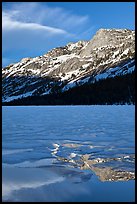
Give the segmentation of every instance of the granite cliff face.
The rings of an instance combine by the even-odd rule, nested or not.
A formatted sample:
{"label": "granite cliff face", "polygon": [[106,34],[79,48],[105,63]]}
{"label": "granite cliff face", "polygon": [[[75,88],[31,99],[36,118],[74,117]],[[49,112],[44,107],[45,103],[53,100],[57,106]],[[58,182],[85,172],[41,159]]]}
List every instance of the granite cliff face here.
{"label": "granite cliff face", "polygon": [[78,87],[88,83],[90,84],[95,83],[100,80],[109,78],[113,78],[117,76],[123,76],[129,73],[133,73],[135,69],[135,31],[124,29],[100,29],[90,41],[79,41],[75,43],[70,43],[63,47],[55,48],[43,55],[35,58],[24,58],[19,62],[8,66],[2,69],[2,101],[7,102],[12,101],[17,99],[26,98],[30,96],[41,96],[58,93],[66,92],[74,87]]}

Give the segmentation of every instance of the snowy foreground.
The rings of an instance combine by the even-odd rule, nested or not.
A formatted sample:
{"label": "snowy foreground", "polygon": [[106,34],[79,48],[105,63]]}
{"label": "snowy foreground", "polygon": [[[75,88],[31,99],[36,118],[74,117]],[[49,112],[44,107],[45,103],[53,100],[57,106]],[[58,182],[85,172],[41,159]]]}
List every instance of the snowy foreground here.
{"label": "snowy foreground", "polygon": [[135,126],[134,122],[135,106],[132,105],[114,106],[57,106],[9,107],[3,107],[2,114],[2,197],[3,201],[15,201],[42,202],[46,201],[61,202],[72,201],[76,202],[80,201],[103,202],[133,202],[135,199],[135,146]]}

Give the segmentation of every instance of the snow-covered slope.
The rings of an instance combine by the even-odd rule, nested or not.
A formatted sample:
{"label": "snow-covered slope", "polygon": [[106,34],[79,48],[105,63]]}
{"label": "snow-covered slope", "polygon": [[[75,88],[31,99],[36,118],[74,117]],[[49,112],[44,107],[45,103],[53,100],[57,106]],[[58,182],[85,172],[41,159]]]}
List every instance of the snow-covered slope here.
{"label": "snow-covered slope", "polygon": [[59,47],[52,50],[42,56],[34,58],[24,58],[19,62],[8,66],[2,69],[2,98],[3,102],[7,102],[16,99],[24,97],[33,96],[38,96],[52,93],[58,91],[66,91],[71,88],[75,86],[79,86],[85,83],[94,83],[99,80],[107,78],[114,77],[118,75],[124,75],[132,72],[135,68],[135,31],[124,29],[100,29],[90,41],[81,41],[74,43],[70,43],[63,47]]}

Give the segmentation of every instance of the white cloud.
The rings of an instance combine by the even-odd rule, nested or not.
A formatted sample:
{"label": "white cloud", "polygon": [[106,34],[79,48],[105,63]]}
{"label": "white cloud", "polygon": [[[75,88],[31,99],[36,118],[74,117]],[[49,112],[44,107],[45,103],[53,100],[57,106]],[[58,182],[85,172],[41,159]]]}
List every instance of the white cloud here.
{"label": "white cloud", "polygon": [[3,32],[6,31],[21,29],[34,30],[46,31],[52,34],[66,34],[68,33],[64,30],[52,27],[46,26],[40,25],[42,24],[34,23],[28,23],[27,21],[27,23],[19,21],[13,20],[7,13],[3,12],[2,17],[2,26]]}
{"label": "white cloud", "polygon": [[[4,10],[2,13],[2,25],[3,31],[13,29],[24,29],[45,30],[48,32],[58,34],[67,34],[69,29],[70,30],[77,26],[83,25],[88,21],[88,17],[87,15],[83,16],[72,14],[72,12],[64,10],[63,8],[55,7],[50,7],[45,4],[44,7],[39,3],[34,2],[30,3],[26,2],[28,3],[13,4],[12,8],[10,9]],[[73,29],[74,33],[76,32]]]}
{"label": "white cloud", "polygon": [[4,59],[3,60],[4,64],[7,62],[11,63],[17,61],[17,59],[25,57],[31,57],[39,55],[44,53],[55,47],[62,46],[71,41],[75,41],[79,40],[80,34],[87,30],[87,26],[89,19],[87,15],[77,15],[72,12],[60,7],[55,7],[51,6],[49,7],[46,3],[30,2],[9,2],[6,7],[3,7],[2,16],[2,50]]}

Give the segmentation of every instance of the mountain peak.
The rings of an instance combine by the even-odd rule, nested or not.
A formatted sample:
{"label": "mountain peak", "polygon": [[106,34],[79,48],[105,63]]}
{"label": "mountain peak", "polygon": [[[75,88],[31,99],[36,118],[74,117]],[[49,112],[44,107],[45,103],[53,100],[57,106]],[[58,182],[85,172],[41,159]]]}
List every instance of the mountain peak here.
{"label": "mountain peak", "polygon": [[42,56],[37,57],[33,58],[24,58],[19,62],[8,66],[2,69],[3,87],[3,101],[11,101],[15,99],[31,96],[38,96],[49,94],[56,92],[63,92],[76,86],[80,86],[85,83],[93,83],[98,80],[106,78],[114,77],[119,75],[129,73],[133,71],[135,67],[134,63],[135,47],[135,32],[127,29],[104,29],[100,28],[96,33],[93,38],[89,41],[81,40],[77,42],[73,42],[69,43],[65,46],[55,48],[51,50]]}
{"label": "mountain peak", "polygon": [[81,53],[81,56],[87,56],[91,55],[91,54],[94,49],[98,49],[102,47],[113,47],[113,48],[117,47],[121,47],[121,48],[125,46],[130,47],[128,46],[132,47],[134,46],[135,38],[135,31],[133,31],[126,29],[101,29],[103,28],[99,29],[93,37],[89,42],[85,48]]}

